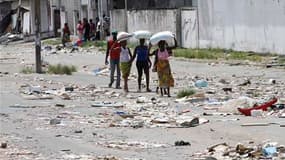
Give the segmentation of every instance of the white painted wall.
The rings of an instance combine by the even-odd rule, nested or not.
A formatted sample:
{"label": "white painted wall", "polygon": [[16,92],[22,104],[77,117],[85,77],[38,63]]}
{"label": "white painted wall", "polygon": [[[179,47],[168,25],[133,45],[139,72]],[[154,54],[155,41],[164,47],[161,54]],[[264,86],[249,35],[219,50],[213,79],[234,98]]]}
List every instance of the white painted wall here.
{"label": "white painted wall", "polygon": [[245,51],[251,51],[263,53],[276,53],[285,55],[285,0],[198,0],[199,20],[199,32],[200,48],[224,48]]}
{"label": "white painted wall", "polygon": [[175,10],[140,10],[138,11],[134,10],[132,11],[128,11],[128,32],[133,32],[139,30],[148,30],[153,33],[159,32],[162,31],[170,31],[176,34],[176,21],[177,11]]}
{"label": "white painted wall", "polygon": [[182,9],[181,12],[181,47],[186,48],[198,48],[198,25],[197,14],[197,10],[191,9]]}
{"label": "white painted wall", "polygon": [[111,31],[115,30],[120,31],[125,31],[125,27],[127,24],[125,16],[124,10],[116,9],[118,10],[111,10],[110,14],[111,22]]}
{"label": "white painted wall", "polygon": [[134,10],[128,11],[127,15],[128,19],[126,23],[124,14],[124,10],[112,10],[111,13],[111,29],[115,29],[119,31],[125,31],[125,27],[127,24],[128,32],[131,32],[129,33],[139,30],[148,30],[153,33],[159,32],[162,31],[170,31],[176,34],[177,29],[176,26],[176,22],[177,10]]}

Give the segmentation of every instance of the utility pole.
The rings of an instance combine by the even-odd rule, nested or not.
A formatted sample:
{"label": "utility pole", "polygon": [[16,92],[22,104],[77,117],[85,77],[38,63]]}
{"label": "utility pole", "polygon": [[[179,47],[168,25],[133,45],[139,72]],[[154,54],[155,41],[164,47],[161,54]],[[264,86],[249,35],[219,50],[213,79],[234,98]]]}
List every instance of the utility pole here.
{"label": "utility pole", "polygon": [[125,32],[128,32],[128,16],[127,12],[128,8],[127,10],[128,3],[127,0],[125,0],[125,6],[124,10],[125,14],[125,23],[126,21],[125,28]]}
{"label": "utility pole", "polygon": [[16,29],[16,33],[20,33],[20,27],[21,23],[20,25],[21,21],[20,10],[21,8],[22,0],[19,0],[18,4],[17,15]]}
{"label": "utility pole", "polygon": [[104,25],[104,21],[103,17],[104,19],[103,14],[103,5],[102,0],[97,1],[99,2],[99,11],[98,9],[99,13],[100,29],[100,39],[103,40],[104,40],[105,36],[104,38],[104,27],[103,29]]}
{"label": "utility pole", "polygon": [[34,3],[35,15],[35,22],[34,20],[35,24],[35,49],[36,55],[35,53],[36,67],[36,73],[42,73],[41,62],[41,39],[40,35],[41,29],[41,9],[40,9],[41,7],[40,2],[42,1],[38,0],[34,0],[35,4]]}

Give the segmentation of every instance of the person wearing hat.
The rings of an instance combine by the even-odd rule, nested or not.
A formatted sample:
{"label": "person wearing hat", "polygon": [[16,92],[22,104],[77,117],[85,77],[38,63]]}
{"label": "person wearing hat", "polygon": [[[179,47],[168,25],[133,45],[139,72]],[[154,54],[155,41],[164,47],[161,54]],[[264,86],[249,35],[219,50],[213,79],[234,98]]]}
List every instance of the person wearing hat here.
{"label": "person wearing hat", "polygon": [[114,48],[122,47],[119,45],[121,44],[117,42],[117,31],[113,31],[112,34],[112,39],[108,40],[107,44],[107,48],[105,61],[105,65],[109,65],[108,58],[110,54],[110,70],[111,68],[110,76],[110,80],[109,87],[112,87],[112,85],[114,81],[114,75],[115,71],[117,72],[116,87],[116,89],[121,89],[120,84],[121,71],[120,70],[120,51],[118,50],[111,50],[112,46]]}

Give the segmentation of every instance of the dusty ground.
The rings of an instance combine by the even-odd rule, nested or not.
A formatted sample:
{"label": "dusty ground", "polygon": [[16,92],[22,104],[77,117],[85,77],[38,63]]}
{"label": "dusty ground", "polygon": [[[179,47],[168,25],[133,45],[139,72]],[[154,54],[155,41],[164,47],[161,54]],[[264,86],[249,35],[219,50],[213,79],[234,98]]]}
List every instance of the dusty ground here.
{"label": "dusty ground", "polygon": [[[268,68],[253,66],[232,66],[221,63],[207,64],[175,59],[171,58],[171,65],[176,81],[176,86],[172,91],[172,98],[161,97],[155,93],[137,93],[136,80],[130,80],[130,92],[128,96],[120,90],[106,88],[110,78],[103,75],[94,76],[91,71],[104,65],[104,55],[93,48],[89,53],[82,52],[50,54],[43,53],[44,60],[52,64],[71,64],[77,66],[79,71],[70,76],[64,76],[44,74],[21,74],[20,71],[22,67],[34,64],[34,44],[26,44],[11,44],[7,46],[0,46],[1,59],[0,70],[1,74],[0,81],[1,92],[0,105],[0,142],[7,142],[8,148],[0,150],[0,159],[76,159],[101,158],[97,156],[112,156],[123,159],[192,159],[191,155],[196,152],[203,151],[208,147],[215,144],[225,142],[233,145],[242,142],[252,141],[259,143],[268,140],[277,142],[281,144],[285,144],[284,134],[285,128],[274,125],[259,127],[241,127],[242,123],[257,122],[285,122],[285,120],[274,116],[260,117],[246,117],[241,115],[215,116],[203,116],[203,112],[209,112],[203,109],[207,102],[199,102],[183,104],[174,102],[176,92],[182,88],[192,86],[192,78],[196,76],[209,79],[209,87],[199,90],[205,92],[209,90],[215,91],[215,94],[206,94],[206,96],[221,101],[246,96],[253,97],[258,100],[264,100],[276,95],[282,101],[285,97],[285,69]],[[109,127],[116,119],[115,111],[128,111],[136,102],[137,96],[143,96],[149,98],[153,97],[169,104],[158,109],[153,116],[165,110],[173,111],[189,109],[189,115],[201,117],[210,120],[210,122],[193,128],[172,128],[152,124],[146,125],[141,128],[123,127]],[[89,91],[71,92],[71,100],[63,100],[56,96],[51,100],[27,100],[19,93],[24,84],[44,86],[48,89],[60,89],[65,86],[73,85],[82,88],[92,85],[99,87],[107,92],[114,91],[115,97],[106,94],[90,96]],[[94,101],[128,102],[128,108],[96,108],[91,106]],[[121,145],[116,147],[108,144],[119,141],[130,142],[140,142],[149,143],[148,146],[138,145]],[[190,142],[191,146],[178,147],[173,145],[178,139]],[[249,86],[237,87],[237,83],[241,82],[247,77],[253,82]],[[50,120],[54,118],[60,118],[62,122],[58,125],[50,125]],[[233,87],[233,93],[223,93],[222,88],[226,86]],[[233,83],[225,85],[217,83],[222,78]],[[258,93],[255,98],[252,93],[248,93],[248,88],[254,88]],[[272,85],[268,83],[269,79],[275,79],[277,83]],[[152,80],[151,88],[155,90],[156,83]],[[156,74],[152,72],[152,79],[156,80]],[[56,107],[55,104],[64,104],[64,107]],[[136,73],[134,66],[131,72]]]}

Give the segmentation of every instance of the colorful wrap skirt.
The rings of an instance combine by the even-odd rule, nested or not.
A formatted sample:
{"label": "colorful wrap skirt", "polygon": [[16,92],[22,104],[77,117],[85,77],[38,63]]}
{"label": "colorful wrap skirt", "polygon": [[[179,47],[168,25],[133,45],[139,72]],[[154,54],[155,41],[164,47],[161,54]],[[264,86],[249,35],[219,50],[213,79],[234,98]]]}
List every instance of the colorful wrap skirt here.
{"label": "colorful wrap skirt", "polygon": [[121,62],[120,64],[120,68],[122,73],[122,77],[124,78],[128,78],[128,77],[130,73],[131,67],[131,63],[127,62]]}
{"label": "colorful wrap skirt", "polygon": [[159,87],[162,88],[174,87],[174,79],[172,75],[170,65],[168,60],[158,60],[157,65],[157,70],[159,81]]}

